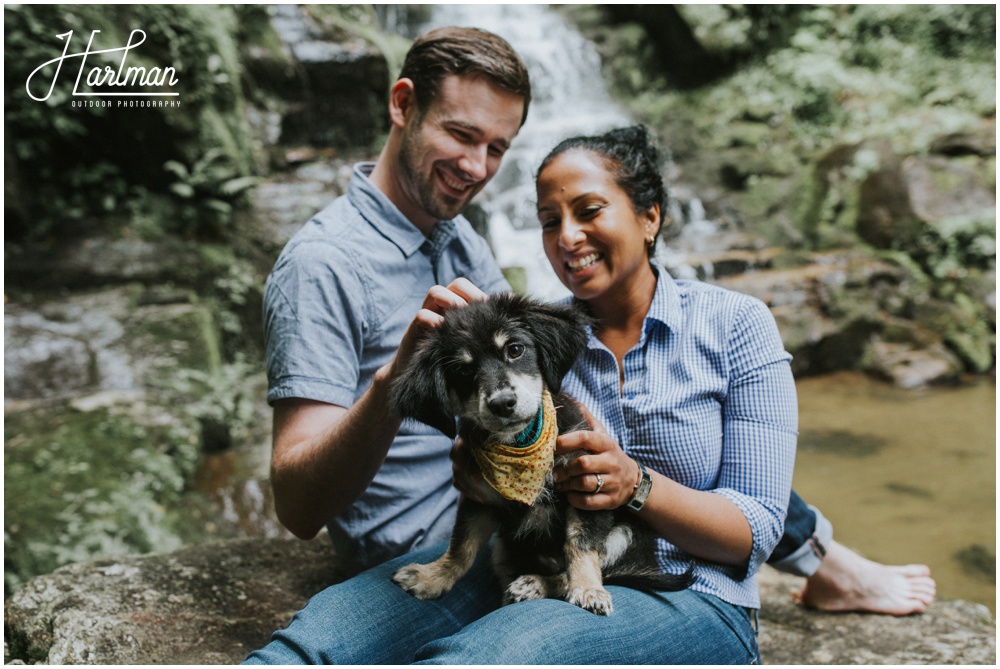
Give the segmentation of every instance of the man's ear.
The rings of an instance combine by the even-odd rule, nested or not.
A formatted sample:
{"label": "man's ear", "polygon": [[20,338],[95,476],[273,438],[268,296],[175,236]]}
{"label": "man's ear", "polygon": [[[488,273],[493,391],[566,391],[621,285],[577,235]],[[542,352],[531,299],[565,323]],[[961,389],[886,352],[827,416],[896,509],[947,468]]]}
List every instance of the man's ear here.
{"label": "man's ear", "polygon": [[390,92],[389,107],[390,120],[395,127],[404,128],[408,118],[412,117],[417,111],[414,84],[410,78],[400,78],[393,86]]}

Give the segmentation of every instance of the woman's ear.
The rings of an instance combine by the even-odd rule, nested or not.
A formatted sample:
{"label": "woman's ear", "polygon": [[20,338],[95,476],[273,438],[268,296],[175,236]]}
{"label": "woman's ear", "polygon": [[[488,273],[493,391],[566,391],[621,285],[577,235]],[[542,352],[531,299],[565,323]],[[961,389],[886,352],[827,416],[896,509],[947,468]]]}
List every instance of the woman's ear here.
{"label": "woman's ear", "polygon": [[659,203],[655,203],[642,213],[641,218],[644,224],[644,229],[647,237],[655,237],[659,232],[663,222]]}
{"label": "woman's ear", "polygon": [[389,107],[390,120],[393,125],[401,128],[405,127],[408,117],[412,116],[416,111],[416,101],[413,81],[408,78],[400,78],[393,86],[390,92]]}

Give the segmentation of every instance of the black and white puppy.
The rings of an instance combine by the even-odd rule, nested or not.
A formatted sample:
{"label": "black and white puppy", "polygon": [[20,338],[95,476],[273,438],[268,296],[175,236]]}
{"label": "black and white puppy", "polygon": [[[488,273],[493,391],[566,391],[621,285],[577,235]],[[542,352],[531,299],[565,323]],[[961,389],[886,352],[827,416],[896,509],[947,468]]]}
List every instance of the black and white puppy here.
{"label": "black and white puppy", "polygon": [[[543,304],[520,296],[505,293],[446,313],[443,325],[428,332],[419,344],[411,364],[391,390],[390,404],[398,414],[418,419],[455,438],[457,414],[459,432],[472,451],[492,442],[517,447],[517,439],[540,417],[543,394],[548,391],[555,402],[558,434],[589,428],[575,402],[559,392],[563,378],[585,346],[587,317],[574,307]],[[485,542],[496,532],[493,566],[504,590],[504,604],[538,598],[560,598],[600,615],[612,614],[611,596],[603,584],[617,583],[650,590],[678,590],[688,587],[693,580],[690,570],[682,575],[661,574],[654,554],[655,540],[648,526],[625,509],[610,511],[579,511],[553,490],[550,466],[534,498],[514,502],[483,481],[483,491],[490,501],[481,503],[462,495],[449,548],[439,560],[426,565],[412,564],[397,571],[392,580],[419,599],[435,599],[448,592],[467,571]],[[576,453],[555,458],[557,466],[580,454]]]}

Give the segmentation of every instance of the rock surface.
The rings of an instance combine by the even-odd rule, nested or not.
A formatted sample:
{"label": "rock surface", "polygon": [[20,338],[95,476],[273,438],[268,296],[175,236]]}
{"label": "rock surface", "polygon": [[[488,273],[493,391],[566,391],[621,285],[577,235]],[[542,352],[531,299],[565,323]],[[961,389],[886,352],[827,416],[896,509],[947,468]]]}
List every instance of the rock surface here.
{"label": "rock surface", "polygon": [[[338,580],[337,559],[324,537],[310,542],[284,539],[240,540],[186,548],[174,553],[100,560],[72,565],[31,581],[5,603],[5,660],[48,663],[123,664],[223,664],[240,662],[248,652],[266,643],[272,631],[285,625],[311,594]],[[958,601],[938,601],[924,614],[902,618],[857,614],[829,614],[803,610],[789,600],[801,582],[767,568],[762,576],[761,651],[766,664],[995,664],[996,625],[985,607]]]}

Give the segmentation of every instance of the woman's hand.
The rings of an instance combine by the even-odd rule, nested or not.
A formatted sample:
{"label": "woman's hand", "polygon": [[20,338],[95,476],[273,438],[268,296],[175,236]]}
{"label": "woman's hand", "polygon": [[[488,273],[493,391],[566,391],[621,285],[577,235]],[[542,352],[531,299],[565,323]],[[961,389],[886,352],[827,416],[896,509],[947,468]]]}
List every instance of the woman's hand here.
{"label": "woman's hand", "polygon": [[[584,451],[580,456],[565,465],[552,470],[556,489],[567,493],[567,499],[571,506],[584,510],[614,509],[624,505],[632,498],[635,485],[639,479],[639,468],[635,461],[627,455],[608,433],[602,424],[583,406],[579,405],[592,429],[563,434],[557,438],[556,455],[580,451]],[[601,480],[600,492],[595,492]]]}

